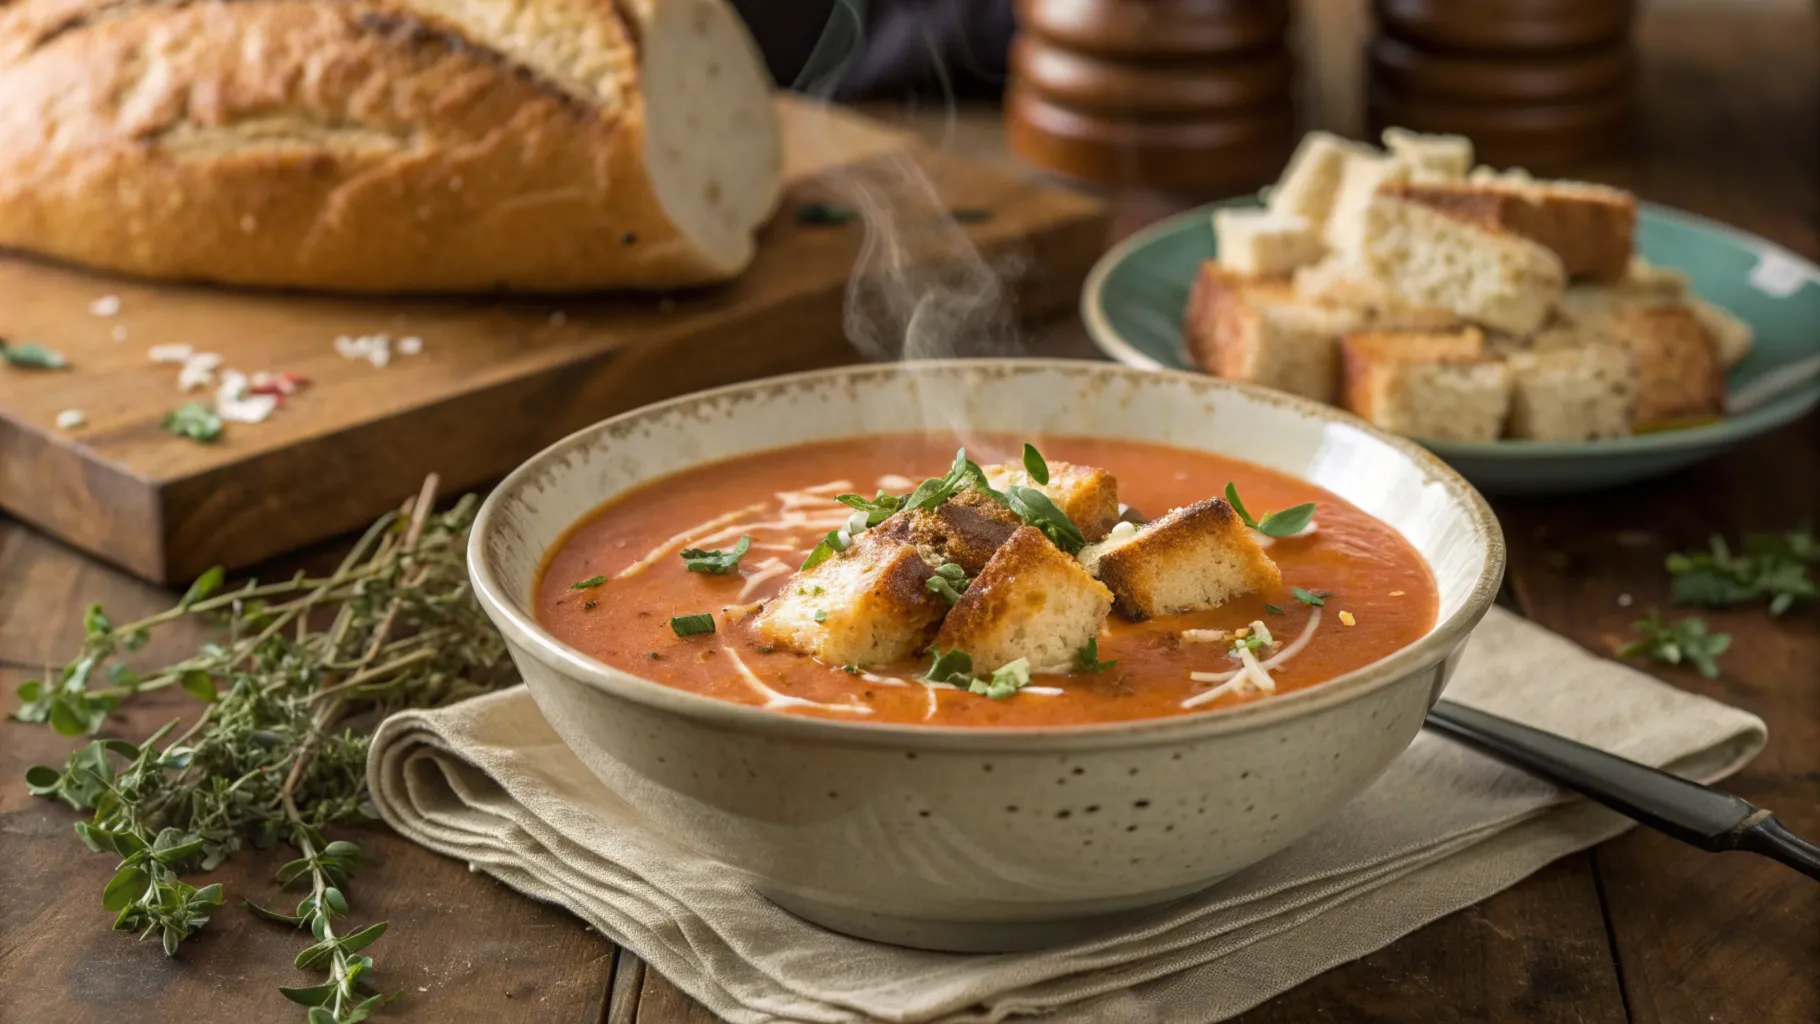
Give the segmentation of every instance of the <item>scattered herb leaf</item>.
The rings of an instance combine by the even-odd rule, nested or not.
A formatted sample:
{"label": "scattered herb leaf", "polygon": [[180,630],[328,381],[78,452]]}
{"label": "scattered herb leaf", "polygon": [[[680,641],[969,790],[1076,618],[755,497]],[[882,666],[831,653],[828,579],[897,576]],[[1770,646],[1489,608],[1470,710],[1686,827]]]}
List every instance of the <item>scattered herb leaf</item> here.
{"label": "scattered herb leaf", "polygon": [[596,575],[592,577],[572,583],[569,589],[574,590],[585,590],[599,587],[607,581],[607,577],[603,575]]}
{"label": "scattered herb leaf", "polygon": [[1264,607],[1268,613],[1276,615],[1284,615],[1285,613],[1284,609],[1274,604],[1267,604]]}
{"label": "scattered herb leaf", "polygon": [[9,344],[0,338],[0,360],[7,365],[24,369],[52,370],[68,367],[68,361],[63,355],[41,344],[30,342],[15,344]]}
{"label": "scattered herb leaf", "polygon": [[1299,533],[1308,526],[1316,510],[1315,502],[1306,503],[1265,515],[1262,520],[1255,520],[1241,501],[1234,483],[1229,481],[1225,490],[1226,500],[1247,527],[1274,538],[1288,537]]}
{"label": "scattered herb leaf", "polygon": [[1049,484],[1049,471],[1045,460],[1038,450],[1030,443],[1026,442],[1023,447],[1022,462],[1030,479],[1040,486]]}
{"label": "scattered herb leaf", "polygon": [[212,443],[220,437],[222,430],[222,422],[215,412],[203,404],[193,402],[184,405],[167,414],[160,422],[162,429],[177,436],[186,437],[201,443]]}
{"label": "scattered herb leaf", "polygon": [[827,619],[827,611],[819,609],[813,614],[813,620],[818,623],[823,623]]}
{"label": "scattered herb leaf", "polygon": [[946,563],[934,570],[934,574],[925,583],[925,589],[942,596],[951,604],[957,603],[969,585],[964,568],[954,563]]}
{"label": "scattered herb leaf", "polygon": [[701,613],[670,618],[670,626],[677,637],[684,637],[715,632],[715,624],[712,614]]}
{"label": "scattered herb leaf", "polygon": [[837,552],[832,539],[837,534],[831,533],[829,537],[825,538],[812,549],[800,567],[800,571],[806,571],[820,564]]}
{"label": "scattered herb leaf", "polygon": [[932,663],[929,669],[921,678],[925,681],[951,683],[966,686],[972,681],[972,660],[970,655],[958,649],[946,652],[931,648]]}
{"label": "scattered herb leaf", "polygon": [[750,535],[742,535],[732,548],[724,551],[717,549],[708,550],[696,549],[685,549],[679,554],[689,572],[723,575],[734,571],[751,546]]}
{"label": "scattered herb leaf", "polygon": [[1634,627],[1641,637],[1620,647],[1616,653],[1622,658],[1648,657],[1653,660],[1670,664],[1686,662],[1707,678],[1718,678],[1719,671],[1715,658],[1730,647],[1731,636],[1724,633],[1709,633],[1703,619],[1691,617],[1672,622],[1652,615],[1634,622]]}
{"label": "scattered herb leaf", "polygon": [[1085,544],[1084,536],[1061,509],[1043,492],[1035,488],[1014,485],[1007,488],[1005,494],[1013,511],[1028,525],[1034,526],[1042,532],[1059,548],[1069,554],[1077,554]]}
{"label": "scattered herb leaf", "polygon": [[857,494],[842,494],[836,496],[836,500],[859,511],[867,513],[867,527],[873,527],[879,525],[902,507],[905,501],[903,497],[888,494],[881,489],[877,491],[875,498],[867,499]]}
{"label": "scattered herb leaf", "polygon": [[996,669],[988,679],[971,679],[966,686],[970,692],[996,700],[1006,699],[1031,682],[1028,659],[1019,658]]}
{"label": "scattered herb leaf", "polygon": [[1814,599],[1820,592],[1808,573],[1808,565],[1820,564],[1820,543],[1810,531],[1802,530],[1779,534],[1746,534],[1742,552],[1735,554],[1722,536],[1712,535],[1708,550],[1670,554],[1665,564],[1674,578],[1674,599],[1677,604],[1716,608],[1768,599],[1771,614],[1781,615],[1800,599]]}
{"label": "scattered herb leaf", "polygon": [[1323,591],[1317,592],[1311,592],[1300,587],[1292,587],[1292,594],[1302,604],[1314,607],[1320,607],[1324,606],[1327,598],[1332,596],[1332,592]]}
{"label": "scattered herb leaf", "polygon": [[1077,650],[1076,665],[1076,674],[1092,674],[1105,671],[1117,665],[1117,659],[1103,662],[1098,659],[1098,652],[1097,637],[1092,637],[1086,644]]}
{"label": "scattered herb leaf", "polygon": [[1256,651],[1272,644],[1275,640],[1268,629],[1260,622],[1252,625],[1246,635],[1242,637],[1234,637],[1234,652],[1242,649]]}

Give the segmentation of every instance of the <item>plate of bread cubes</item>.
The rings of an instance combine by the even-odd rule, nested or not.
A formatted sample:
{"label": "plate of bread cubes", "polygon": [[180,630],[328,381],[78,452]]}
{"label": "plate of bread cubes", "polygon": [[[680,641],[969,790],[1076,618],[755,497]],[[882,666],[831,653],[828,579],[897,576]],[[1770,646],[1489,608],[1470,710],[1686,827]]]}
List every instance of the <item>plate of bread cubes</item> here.
{"label": "plate of bread cubes", "polygon": [[1383,149],[1318,131],[1304,137],[1278,182],[1259,196],[1228,200],[1169,218],[1125,240],[1103,257],[1083,288],[1082,315],[1097,345],[1120,362],[1147,368],[1194,369],[1346,408],[1375,426],[1422,441],[1482,489],[1502,493],[1566,492],[1625,483],[1679,469],[1803,414],[1820,402],[1820,268],[1771,243],[1707,219],[1643,203],[1622,189],[1475,166],[1469,138],[1386,129]]}

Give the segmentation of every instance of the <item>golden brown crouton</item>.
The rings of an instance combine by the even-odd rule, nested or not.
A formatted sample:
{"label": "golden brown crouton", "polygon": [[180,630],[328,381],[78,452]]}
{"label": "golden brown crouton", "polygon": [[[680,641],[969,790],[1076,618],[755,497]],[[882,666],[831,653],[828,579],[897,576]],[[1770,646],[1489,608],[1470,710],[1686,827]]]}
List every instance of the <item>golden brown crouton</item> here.
{"label": "golden brown crouton", "polygon": [[932,509],[919,509],[891,516],[872,531],[883,537],[912,545],[931,568],[951,563],[960,565],[970,577],[976,575],[997,550],[1023,523],[1018,515],[979,491],[969,488],[958,492],[946,502]]}
{"label": "golden brown crouton", "polygon": [[1717,340],[1698,315],[1684,305],[1619,308],[1598,319],[1597,324],[1635,357],[1638,375],[1638,394],[1633,416],[1634,429],[1658,428],[1723,414],[1724,380]]}
{"label": "golden brown crouton", "polygon": [[1020,527],[987,563],[949,613],[932,646],[944,650],[963,650],[971,656],[975,675],[985,674],[1023,657],[1035,672],[1065,671],[1073,665],[1078,650],[1097,634],[1114,599],[1111,593],[1072,558],[1057,548],[1035,527]]}
{"label": "golden brown crouton", "polygon": [[913,546],[869,530],[861,534],[846,551],[837,553],[812,568],[796,573],[758,615],[754,627],[758,634],[777,645],[834,665],[883,663],[923,650],[947,607],[946,600],[924,587],[933,571]]}
{"label": "golden brown crouton", "polygon": [[1538,346],[1537,350],[1513,352],[1507,359],[1513,385],[1508,430],[1510,436],[1521,439],[1551,441],[1580,441],[1628,434],[1637,390],[1636,364],[1628,350],[1614,345],[1596,344],[1570,348]]}
{"label": "golden brown crouton", "polygon": [[1304,217],[1248,207],[1219,207],[1214,210],[1212,218],[1220,263],[1236,272],[1251,275],[1281,275],[1320,259],[1325,250],[1320,232]]}
{"label": "golden brown crouton", "polygon": [[1189,355],[1198,366],[1216,376],[1253,383],[1329,403],[1336,399],[1338,379],[1336,340],[1341,334],[1365,327],[1368,315],[1361,310],[1320,304],[1300,298],[1287,278],[1247,278],[1210,261],[1204,263],[1191,293],[1183,328]]}
{"label": "golden brown crouton", "polygon": [[1143,526],[1121,525],[1103,542],[1082,549],[1080,562],[1113,592],[1117,609],[1128,618],[1140,621],[1155,616],[1217,607],[1231,599],[1275,586],[1282,581],[1279,570],[1225,500],[1212,498],[1174,511]]}
{"label": "golden brown crouton", "polygon": [[1533,332],[1546,321],[1565,288],[1566,274],[1561,261],[1551,250],[1514,232],[1440,210],[1390,192],[1375,193],[1365,208],[1365,227],[1358,259],[1365,272],[1411,304],[1449,309],[1471,321],[1518,335]]}
{"label": "golden brown crouton", "polygon": [[1499,438],[1510,402],[1510,370],[1489,353],[1482,333],[1475,328],[1452,332],[1375,332],[1348,336],[1341,341],[1346,408],[1377,426],[1407,436],[1439,440],[1490,441]]}
{"label": "golden brown crouton", "polygon": [[1506,230],[1538,243],[1556,254],[1570,278],[1610,281],[1623,280],[1629,272],[1636,224],[1636,198],[1624,190],[1578,182],[1542,181],[1520,184],[1464,181],[1392,185],[1384,193],[1409,199],[1489,228]]}
{"label": "golden brown crouton", "polygon": [[1049,482],[1039,486],[1032,483],[1022,463],[1006,463],[985,467],[984,471],[990,485],[999,491],[1010,485],[1035,487],[1049,497],[1090,542],[1101,538],[1119,520],[1119,506],[1116,477],[1103,469],[1055,461],[1048,463]]}

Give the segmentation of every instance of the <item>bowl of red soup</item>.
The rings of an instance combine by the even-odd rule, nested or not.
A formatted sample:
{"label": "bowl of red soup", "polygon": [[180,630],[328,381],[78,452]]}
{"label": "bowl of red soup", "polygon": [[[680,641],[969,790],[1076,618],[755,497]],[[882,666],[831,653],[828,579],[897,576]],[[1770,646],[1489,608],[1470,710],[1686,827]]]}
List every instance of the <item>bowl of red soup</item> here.
{"label": "bowl of red soup", "polygon": [[723,862],[734,876],[791,912],[840,932],[911,946],[955,950],[1020,949],[1085,935],[1202,889],[1287,848],[1374,780],[1411,741],[1501,580],[1504,546],[1493,514],[1466,482],[1418,447],[1319,404],[1208,377],[1070,360],[966,360],[844,368],[758,381],[667,401],[607,420],[558,442],[509,476],[482,507],[469,553],[475,587],[548,721],[589,768],[659,836]]}

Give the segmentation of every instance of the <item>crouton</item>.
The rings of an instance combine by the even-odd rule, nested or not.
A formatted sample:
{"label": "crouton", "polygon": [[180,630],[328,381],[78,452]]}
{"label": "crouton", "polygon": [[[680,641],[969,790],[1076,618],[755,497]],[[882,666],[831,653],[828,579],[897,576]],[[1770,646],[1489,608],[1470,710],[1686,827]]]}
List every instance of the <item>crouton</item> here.
{"label": "crouton", "polygon": [[1686,294],[1690,284],[1688,275],[1680,270],[1655,264],[1641,256],[1633,254],[1627,267],[1625,277],[1617,284],[1634,291],[1648,293],[1664,298],[1680,298]]}
{"label": "crouton", "polygon": [[1416,180],[1447,180],[1464,178],[1472,164],[1474,147],[1466,136],[1445,134],[1423,134],[1392,126],[1382,132],[1382,140],[1390,153],[1413,167],[1412,177]]}
{"label": "crouton", "polygon": [[1318,260],[1325,251],[1320,233],[1304,217],[1251,208],[1220,207],[1213,212],[1212,219],[1221,264],[1239,273],[1253,275],[1281,275]]}
{"label": "crouton", "polygon": [[1449,310],[1412,305],[1362,273],[1342,257],[1336,255],[1297,270],[1293,277],[1295,294],[1300,298],[1320,305],[1353,311],[1360,317],[1357,330],[1437,330],[1461,325],[1461,317]]}
{"label": "crouton", "polygon": [[1079,649],[1097,634],[1114,599],[1110,591],[1033,527],[1021,526],[990,559],[946,617],[933,645],[940,650],[963,650],[971,656],[974,674],[983,675],[1020,658],[1028,660],[1032,672],[1062,672],[1073,666]]}
{"label": "crouton", "polygon": [[913,546],[870,530],[861,534],[848,549],[794,575],[758,615],[753,626],[758,634],[778,646],[811,656],[827,664],[874,664],[892,661],[923,650],[948,606],[946,600],[925,587],[933,571]]}
{"label": "crouton", "polygon": [[1573,317],[1585,317],[1624,307],[1662,305],[1671,305],[1688,301],[1688,278],[1683,272],[1653,264],[1639,256],[1633,256],[1627,266],[1625,276],[1618,280],[1570,284],[1560,299],[1560,308],[1564,314]]}
{"label": "crouton", "polygon": [[1639,387],[1632,420],[1633,430],[1659,429],[1723,415],[1724,381],[1717,339],[1690,307],[1683,305],[1626,307],[1611,311],[1598,318],[1595,324],[1635,358]]}
{"label": "crouton", "polygon": [[1540,441],[1578,441],[1628,435],[1637,393],[1636,362],[1627,349],[1609,345],[1590,345],[1577,347],[1552,347],[1510,354],[1507,361],[1511,379],[1511,403],[1507,430],[1510,437]]}
{"label": "crouton", "polygon": [[1565,273],[1559,257],[1539,244],[1503,230],[1482,225],[1394,195],[1375,195],[1367,206],[1361,265],[1370,276],[1412,304],[1449,309],[1469,320],[1516,334],[1527,334],[1542,325],[1565,288]]}
{"label": "crouton", "polygon": [[1358,259],[1367,231],[1366,210],[1382,188],[1407,181],[1412,170],[1409,164],[1394,157],[1371,153],[1367,154],[1349,154],[1343,165],[1340,182],[1331,211],[1324,227],[1324,237],[1330,250],[1354,261]]}
{"label": "crouton", "polygon": [[1204,265],[1191,294],[1184,325],[1188,354],[1205,371],[1224,378],[1246,381],[1329,403],[1337,397],[1338,367],[1335,346],[1339,334],[1363,328],[1368,317],[1362,311],[1316,304],[1299,298],[1288,280],[1277,278],[1245,278],[1209,261]]}
{"label": "crouton", "polygon": [[1463,181],[1397,184],[1385,187],[1385,193],[1426,205],[1488,228],[1508,231],[1546,247],[1559,258],[1569,278],[1609,281],[1625,279],[1630,267],[1636,222],[1635,197],[1623,190],[1579,182],[1554,181],[1519,184]]}
{"label": "crouton", "polygon": [[1085,547],[1078,556],[1082,564],[1111,590],[1118,612],[1138,622],[1155,616],[1215,608],[1230,600],[1281,584],[1280,571],[1225,500],[1212,498],[1174,511],[1141,527],[1121,527],[1101,543]]}
{"label": "crouton", "polygon": [[1687,296],[1682,301],[1714,338],[1722,368],[1730,369],[1748,356],[1754,345],[1753,329],[1748,323],[1730,312],[1694,296]]}
{"label": "crouton", "polygon": [[979,491],[969,488],[957,493],[947,501],[933,508],[912,510],[893,515],[871,531],[881,537],[912,545],[931,568],[951,563],[960,565],[969,576],[976,575],[997,550],[1023,523],[1018,515]]}
{"label": "crouton", "polygon": [[1102,469],[1052,460],[1048,464],[1049,482],[1040,486],[1034,483],[1021,463],[1007,463],[983,467],[988,483],[995,489],[1001,490],[1010,485],[1034,487],[1044,493],[1070,520],[1088,541],[1101,539],[1120,517],[1116,477]]}
{"label": "crouton", "polygon": [[1510,370],[1488,352],[1482,332],[1471,328],[1453,332],[1380,332],[1349,335],[1340,341],[1346,408],[1377,426],[1404,435],[1432,440],[1489,441],[1499,438],[1510,403]]}
{"label": "crouton", "polygon": [[1343,165],[1348,154],[1372,155],[1371,147],[1322,131],[1311,131],[1304,136],[1287,165],[1280,180],[1270,191],[1268,205],[1272,212],[1302,217],[1318,232],[1322,230],[1333,204],[1340,182]]}

